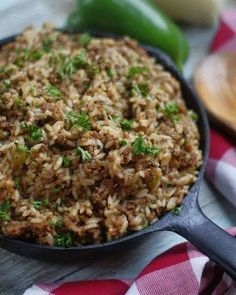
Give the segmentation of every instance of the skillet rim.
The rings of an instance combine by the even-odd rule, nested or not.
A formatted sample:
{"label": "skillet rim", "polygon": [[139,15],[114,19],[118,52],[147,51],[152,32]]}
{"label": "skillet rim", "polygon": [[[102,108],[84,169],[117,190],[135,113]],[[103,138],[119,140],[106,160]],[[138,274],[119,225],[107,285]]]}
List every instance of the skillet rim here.
{"label": "skillet rim", "polygon": [[[159,49],[139,42],[139,45],[146,50],[149,55],[150,55],[170,73],[176,78],[181,85],[181,89],[183,92],[183,88],[189,92],[191,97],[191,101],[195,103],[199,119],[197,124],[199,131],[202,136],[200,139],[201,150],[203,155],[203,159],[202,164],[199,170],[199,173],[195,182],[191,187],[188,193],[184,198],[180,206],[180,207],[185,209],[180,211],[186,211],[187,206],[193,206],[198,205],[198,193],[205,169],[209,150],[209,125],[206,112],[200,100],[193,89],[186,80],[183,75],[179,72],[171,59],[163,52]],[[58,252],[62,253],[81,252],[105,249],[114,245],[120,245],[149,233],[156,231],[167,230],[173,230],[172,226],[179,221],[179,214],[178,216],[170,212],[164,214],[162,217],[146,228],[126,235],[118,239],[103,243],[97,244],[93,244],[84,246],[62,247],[43,245],[38,244],[22,240],[15,239],[11,239],[1,234],[0,235],[0,247],[5,248],[6,250],[12,246],[22,248],[23,246],[26,250],[28,248],[35,250],[49,252]],[[92,30],[85,30],[95,37],[104,38],[108,37],[116,39],[121,38],[125,36],[119,36],[111,33],[103,32],[99,32]],[[0,49],[4,45],[13,41],[20,34],[16,34],[2,39],[0,41]],[[83,30],[79,31],[75,31],[59,30],[66,33],[71,34],[83,32]],[[187,98],[183,95],[183,99],[187,104]],[[201,126],[204,130],[200,130]],[[16,253],[18,251],[11,251]]]}

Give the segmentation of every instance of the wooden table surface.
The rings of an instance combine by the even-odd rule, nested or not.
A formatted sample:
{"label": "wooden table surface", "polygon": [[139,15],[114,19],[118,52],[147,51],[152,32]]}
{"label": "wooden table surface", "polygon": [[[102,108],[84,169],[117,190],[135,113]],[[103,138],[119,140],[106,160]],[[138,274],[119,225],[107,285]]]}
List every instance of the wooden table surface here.
{"label": "wooden table surface", "polygon": [[[84,260],[75,261],[73,264],[65,264],[53,263],[26,258],[10,253],[0,248],[0,295],[14,295],[23,294],[24,290],[32,285],[33,283],[40,282],[50,283],[55,282],[63,282],[77,280],[111,278],[134,278],[142,269],[147,264],[156,256],[174,245],[184,240],[184,239],[173,233],[165,232],[155,233],[148,235],[146,240],[132,248],[116,255],[109,254],[105,256],[98,255],[94,255]],[[203,181],[200,192],[199,201],[204,213],[219,226],[223,228],[234,226],[236,225],[236,218],[235,209],[217,192],[207,183]],[[185,76],[190,79],[193,69],[208,52],[208,48],[214,34],[214,29],[191,28],[187,28],[183,29],[191,47],[191,54],[185,68]],[[7,31],[1,32],[0,37],[8,33],[12,33],[14,29],[11,28]],[[0,27],[2,21],[0,19]]]}

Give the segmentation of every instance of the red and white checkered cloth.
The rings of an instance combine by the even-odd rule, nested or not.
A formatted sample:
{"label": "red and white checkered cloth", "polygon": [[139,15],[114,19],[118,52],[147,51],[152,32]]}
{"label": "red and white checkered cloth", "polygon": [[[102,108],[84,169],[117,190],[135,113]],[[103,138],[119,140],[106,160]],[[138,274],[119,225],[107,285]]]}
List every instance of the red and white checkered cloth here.
{"label": "red and white checkered cloth", "polygon": [[[75,282],[47,285],[40,284],[34,286],[26,291],[23,295],[92,295],[96,294],[101,295],[189,295],[206,294],[219,295],[226,294],[231,295],[236,294],[236,282],[231,279],[221,268],[211,261],[203,254],[197,250],[194,246],[189,243],[183,243],[176,246],[154,259],[140,274],[135,280],[99,280]],[[231,234],[236,235],[236,228],[229,230]]]}
{"label": "red and white checkered cloth", "polygon": [[[136,279],[128,280],[117,280],[85,281],[48,285],[38,284],[27,290],[23,295],[92,295],[96,294],[101,295],[157,295],[161,294],[170,295],[190,295],[205,294],[220,295],[224,294],[231,295],[236,294],[236,282],[231,279],[221,268],[211,261],[191,244],[186,242],[176,246],[154,259],[140,274]],[[230,202],[236,206],[236,149],[232,142],[231,142],[215,131],[211,129],[211,145],[209,158],[206,170],[206,177]],[[221,25],[212,46],[212,50],[236,50],[236,12],[227,12],[222,14]],[[230,230],[231,235],[236,236],[236,228]]]}

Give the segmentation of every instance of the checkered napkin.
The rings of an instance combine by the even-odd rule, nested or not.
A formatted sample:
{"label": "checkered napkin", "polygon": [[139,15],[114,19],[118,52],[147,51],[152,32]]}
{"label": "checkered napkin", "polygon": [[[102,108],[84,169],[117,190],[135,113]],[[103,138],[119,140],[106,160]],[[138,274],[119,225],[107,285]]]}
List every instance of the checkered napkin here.
{"label": "checkered napkin", "polygon": [[[92,295],[96,294],[103,295],[157,295],[161,294],[170,295],[187,295],[208,294],[217,295],[226,294],[230,295],[236,294],[236,284],[221,268],[211,261],[191,244],[187,242],[176,246],[154,259],[140,274],[136,279],[130,280],[99,280],[74,282],[50,285],[35,285],[26,291],[23,295]],[[209,158],[206,171],[206,177],[230,202],[236,206],[236,149],[232,143],[214,130],[211,130],[211,145]],[[221,24],[212,45],[212,51],[217,50],[236,50],[236,12],[228,12],[222,14]],[[232,235],[236,236],[236,228],[229,231]]]}
{"label": "checkered napkin", "polygon": [[[222,193],[222,195],[228,199],[228,201],[236,207],[236,141],[231,140],[227,139],[220,134],[213,130],[211,130],[211,144],[209,158],[205,174],[207,179],[214,185],[216,189]],[[213,41],[211,47],[211,51],[214,52],[214,51],[227,52],[236,51],[236,10],[230,10],[224,11],[221,15],[221,20],[219,28]]]}
{"label": "checkered napkin", "polygon": [[[185,295],[210,294],[215,295],[229,294],[236,294],[236,284],[221,268],[211,261],[203,254],[197,250],[194,246],[189,243],[183,243],[176,246],[154,259],[140,274],[135,280],[98,280],[64,283],[53,285],[42,285],[44,284],[35,285],[24,293],[24,295],[92,295],[96,294],[101,295]],[[236,228],[229,231],[232,235],[236,235]]]}

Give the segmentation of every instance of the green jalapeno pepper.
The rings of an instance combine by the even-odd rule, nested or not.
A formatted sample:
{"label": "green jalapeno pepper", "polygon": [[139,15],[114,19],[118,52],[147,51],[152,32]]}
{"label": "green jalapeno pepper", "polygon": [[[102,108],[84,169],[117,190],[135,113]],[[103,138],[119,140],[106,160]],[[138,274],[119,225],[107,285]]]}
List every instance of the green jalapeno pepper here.
{"label": "green jalapeno pepper", "polygon": [[74,28],[82,30],[95,30],[105,32],[109,32],[121,35],[127,35],[139,41],[159,48],[168,54],[180,69],[182,69],[183,64],[187,57],[189,49],[186,41],[181,31],[168,17],[163,14],[151,0],[77,0],[77,10],[69,16],[67,24],[69,28]]}

